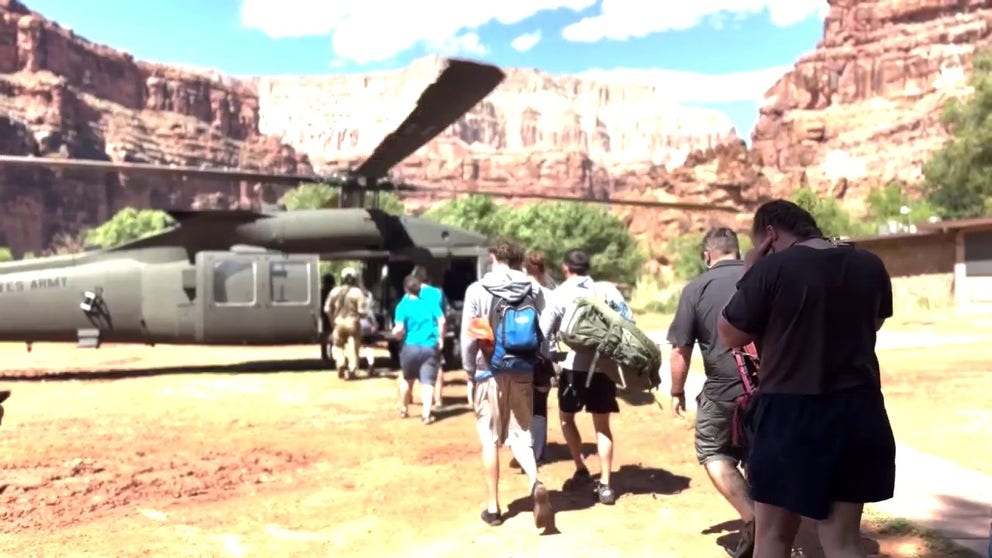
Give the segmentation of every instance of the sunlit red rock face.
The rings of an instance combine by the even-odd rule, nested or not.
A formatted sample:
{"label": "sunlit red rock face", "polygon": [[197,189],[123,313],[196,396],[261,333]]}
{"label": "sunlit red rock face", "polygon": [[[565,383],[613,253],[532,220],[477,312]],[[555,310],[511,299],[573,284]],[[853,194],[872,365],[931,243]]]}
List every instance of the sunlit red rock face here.
{"label": "sunlit red rock face", "polygon": [[[770,89],[748,151],[725,115],[713,111],[670,105],[651,87],[605,73],[595,79],[550,75],[536,70],[507,69],[507,80],[466,116],[395,169],[397,176],[426,186],[630,198],[729,204],[739,208],[740,214],[673,210],[615,209],[662,262],[664,242],[674,234],[718,224],[743,223],[758,202],[806,184],[841,197],[855,207],[870,188],[897,179],[911,183],[918,180],[922,161],[946,138],[938,123],[939,106],[950,96],[966,92],[964,81],[975,46],[988,42],[992,2],[940,0],[888,1],[833,0],[820,45]],[[349,76],[231,78],[214,72],[135,61],[130,55],[86,41],[13,0],[0,0],[0,151],[7,153],[264,169],[279,172],[323,172],[358,162],[404,118],[424,87],[436,77],[444,61],[428,56],[401,70]],[[0,169],[0,242],[17,252],[42,250],[57,232],[74,232],[103,221],[121,207],[231,207],[259,200],[255,185],[77,174],[56,177],[52,172]],[[407,206],[416,211],[445,198],[440,194],[406,199]]]}
{"label": "sunlit red rock face", "polygon": [[842,197],[851,208],[859,207],[869,189],[897,180],[910,185],[920,182],[922,165],[947,137],[939,122],[941,108],[948,98],[967,93],[966,79],[974,51],[991,43],[992,2],[981,0],[829,0],[830,10],[824,25],[824,34],[815,51],[805,56],[769,91],[752,139],[755,158],[769,178],[775,194],[784,194],[800,183]]}
{"label": "sunlit red rock face", "polygon": [[[210,72],[140,62],[125,53],[87,41],[15,1],[0,2],[0,148],[4,153],[45,155],[189,165],[232,166],[294,172],[325,171],[361,159],[404,118],[424,87],[435,79],[444,61],[427,57],[400,71],[358,76],[294,77],[236,79]],[[693,150],[710,149],[737,139],[729,121],[723,113],[662,104],[651,87],[596,82],[565,76],[552,76],[533,70],[508,70],[508,80],[461,120],[395,170],[405,179],[433,186],[479,187],[524,192],[540,190],[582,194],[620,191],[653,165],[678,166]],[[57,232],[72,232],[100,222],[122,207],[232,207],[257,194],[252,185],[78,174],[57,177],[49,171],[0,170],[0,241],[18,252],[42,250]],[[423,197],[409,201],[413,208],[436,200]]]}

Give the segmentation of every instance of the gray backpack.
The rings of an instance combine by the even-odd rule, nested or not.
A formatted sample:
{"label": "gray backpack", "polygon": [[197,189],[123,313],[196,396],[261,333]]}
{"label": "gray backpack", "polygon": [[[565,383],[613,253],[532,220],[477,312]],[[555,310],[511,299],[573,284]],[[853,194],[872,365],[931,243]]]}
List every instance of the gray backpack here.
{"label": "gray backpack", "polygon": [[[600,373],[607,375],[621,389],[633,392],[653,390],[661,384],[660,370],[662,359],[660,347],[632,322],[623,317],[606,303],[594,286],[591,294],[576,299],[560,329],[559,338],[573,350],[594,351],[594,358],[590,370],[595,370],[599,359],[603,356],[616,363],[618,370],[609,369]],[[591,381],[592,373],[587,376],[587,387]]]}

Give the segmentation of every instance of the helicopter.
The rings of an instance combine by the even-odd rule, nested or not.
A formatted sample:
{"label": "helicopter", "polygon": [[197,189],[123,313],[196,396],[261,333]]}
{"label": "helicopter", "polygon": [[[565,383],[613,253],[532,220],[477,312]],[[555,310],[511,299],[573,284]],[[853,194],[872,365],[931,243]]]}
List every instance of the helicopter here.
{"label": "helicopter", "polygon": [[[356,168],[323,176],[269,173],[242,169],[225,169],[29,156],[0,155],[0,167],[27,167],[45,171],[115,173],[137,176],[179,176],[297,186],[302,183],[323,183],[339,188],[338,208],[289,211],[273,208],[218,210],[167,209],[174,223],[161,232],[116,246],[65,255],[0,263],[0,342],[42,342],[75,342],[80,347],[99,348],[103,343],[241,345],[323,344],[328,334],[322,315],[320,262],[329,259],[364,261],[363,282],[377,292],[379,332],[391,329],[391,309],[402,294],[402,281],[415,264],[426,266],[451,303],[443,357],[447,368],[460,368],[457,320],[466,288],[488,270],[489,239],[477,233],[416,217],[391,215],[379,209],[380,192],[436,192],[444,195],[479,194],[500,197],[579,201],[632,206],[737,211],[731,206],[575,197],[425,187],[389,180],[389,170],[451,125],[486,96],[506,77],[499,67],[468,60],[448,59],[437,80],[425,89],[409,116]],[[395,362],[400,342],[381,333],[378,341],[386,339]]]}

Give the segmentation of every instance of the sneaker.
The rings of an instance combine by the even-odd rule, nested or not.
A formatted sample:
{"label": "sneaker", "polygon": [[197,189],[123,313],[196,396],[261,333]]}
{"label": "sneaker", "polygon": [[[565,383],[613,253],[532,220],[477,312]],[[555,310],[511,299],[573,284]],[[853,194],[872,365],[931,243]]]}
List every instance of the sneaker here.
{"label": "sneaker", "polygon": [[597,482],[595,486],[595,491],[600,502],[605,505],[613,505],[616,501],[616,495],[612,488],[605,484]]}
{"label": "sneaker", "polygon": [[486,523],[491,526],[498,526],[502,524],[502,518],[500,512],[491,512],[485,509],[481,512],[481,519]]}
{"label": "sneaker", "polygon": [[553,525],[554,516],[554,512],[551,506],[550,498],[547,488],[539,481],[533,486],[532,494],[534,509],[534,516],[535,526],[540,529],[546,528]]}
{"label": "sneaker", "polygon": [[562,490],[564,491],[568,491],[576,489],[591,482],[591,476],[587,468],[580,468],[575,471],[570,479],[568,479],[563,483]]}

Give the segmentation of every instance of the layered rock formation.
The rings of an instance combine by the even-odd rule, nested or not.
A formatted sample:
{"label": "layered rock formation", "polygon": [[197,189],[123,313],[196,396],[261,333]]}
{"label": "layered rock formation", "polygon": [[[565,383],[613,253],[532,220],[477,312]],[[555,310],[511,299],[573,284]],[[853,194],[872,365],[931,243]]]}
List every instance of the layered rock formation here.
{"label": "layered rock formation", "polygon": [[[665,102],[656,87],[636,84],[615,83],[548,74],[537,70],[505,69],[507,77],[491,94],[469,111],[458,123],[441,133],[435,143],[456,143],[481,156],[499,155],[521,157],[548,153],[579,152],[606,168],[626,164],[679,166],[691,151],[709,148],[738,139],[730,122],[724,113],[702,108],[677,106]],[[403,69],[356,75],[258,78],[261,132],[282,138],[297,149],[310,154],[316,163],[333,163],[367,156],[381,139],[403,120],[423,90],[443,69],[444,59],[426,56]],[[435,156],[429,148],[411,158],[408,165],[417,166],[425,155]]]}
{"label": "layered rock formation", "polygon": [[986,0],[829,0],[830,10],[824,24],[824,34],[815,51],[799,59],[793,69],[770,89],[752,137],[756,163],[761,164],[779,195],[801,184],[844,198],[846,205],[856,209],[870,189],[896,180],[911,186],[920,182],[922,166],[932,152],[942,146],[947,137],[939,122],[942,106],[951,97],[968,93],[966,80],[973,51],[992,43],[992,3]]}
{"label": "layered rock formation", "polygon": [[[254,78],[242,81],[217,74],[135,61],[130,55],[88,42],[12,0],[0,1],[0,148],[5,153],[204,166],[257,168],[280,172],[307,173],[314,167],[324,172],[359,161],[404,118],[426,86],[438,76],[443,60],[427,57],[402,70],[355,76]],[[715,148],[737,138],[728,118],[718,112],[664,105],[650,86],[620,85],[546,74],[535,70],[508,70],[508,80],[458,122],[395,169],[400,178],[430,186],[493,189],[517,192],[540,190],[579,195],[625,194],[625,190],[657,180],[657,197],[676,199],[683,194],[658,174],[684,161],[690,152]],[[80,172],[65,174],[4,168],[0,173],[0,241],[18,253],[43,249],[58,232],[72,232],[97,224],[123,206],[158,207],[233,206],[258,196],[251,186],[210,181],[134,178]],[[407,200],[413,209],[435,202],[444,195]],[[703,201],[712,194],[696,190],[693,201]]]}
{"label": "layered rock formation", "polygon": [[[14,0],[0,2],[0,149],[5,154],[58,156],[105,160],[255,168],[281,172],[310,172],[309,160],[288,146],[258,132],[259,111],[257,95],[251,87],[221,76],[195,73],[136,61],[129,55],[87,41],[33,13]],[[191,207],[201,198],[208,203],[227,205],[239,202],[239,185],[190,180],[131,178],[88,172],[56,176],[53,172],[3,168],[0,174],[0,242],[16,253],[41,250],[59,232],[70,232],[99,223],[123,206]]]}
{"label": "layered rock formation", "polygon": [[[991,42],[992,2],[976,0],[831,0],[820,45],[769,90],[748,151],[721,113],[666,105],[651,87],[607,78],[595,80],[510,69],[504,83],[463,118],[396,168],[397,177],[426,186],[598,196],[732,204],[741,209],[740,220],[760,201],[804,185],[839,196],[854,209],[871,188],[897,179],[911,185],[919,181],[921,165],[946,137],[938,122],[940,108],[949,97],[967,92],[965,81],[974,49]],[[428,57],[403,70],[355,76],[230,78],[214,73],[138,62],[128,55],[83,40],[11,0],[0,0],[0,152],[265,169],[284,172],[326,171],[356,163],[404,118],[424,87],[436,77],[442,60]],[[57,177],[50,172],[1,169],[0,178],[0,241],[17,251],[42,249],[56,233],[92,226],[126,205],[150,207],[231,206],[257,196],[250,186],[217,182],[139,179],[78,173]],[[673,234],[736,219],[723,213],[616,209],[655,251]],[[441,193],[406,200],[409,208],[421,208],[445,197]]]}

